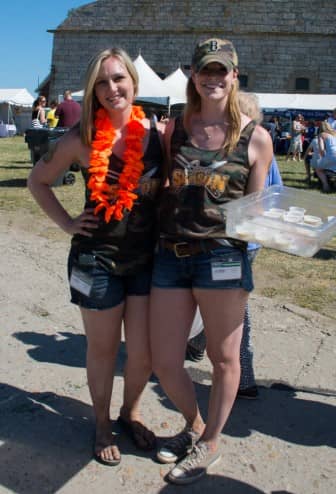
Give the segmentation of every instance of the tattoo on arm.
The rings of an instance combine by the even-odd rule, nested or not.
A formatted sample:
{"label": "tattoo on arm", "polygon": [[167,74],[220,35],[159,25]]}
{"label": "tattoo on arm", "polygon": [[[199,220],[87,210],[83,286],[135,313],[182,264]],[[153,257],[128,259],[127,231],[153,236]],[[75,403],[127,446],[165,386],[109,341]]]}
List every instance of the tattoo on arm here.
{"label": "tattoo on arm", "polygon": [[53,157],[57,147],[57,141],[55,141],[49,143],[49,147],[48,151],[44,154],[42,158],[45,163],[47,163],[51,161]]}

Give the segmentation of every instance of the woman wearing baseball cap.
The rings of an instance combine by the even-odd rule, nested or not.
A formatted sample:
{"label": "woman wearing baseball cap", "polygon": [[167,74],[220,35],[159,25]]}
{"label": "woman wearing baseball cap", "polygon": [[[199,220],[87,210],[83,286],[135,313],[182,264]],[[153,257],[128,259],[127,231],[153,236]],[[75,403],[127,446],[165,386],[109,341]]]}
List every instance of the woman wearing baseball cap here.
{"label": "woman wearing baseball cap", "polygon": [[[227,237],[222,205],[263,188],[273,153],[272,142],[268,132],[240,112],[238,98],[238,56],[231,41],[220,39],[209,39],[197,45],[193,54],[191,75],[187,88],[187,102],[183,116],[169,121],[166,131],[166,144],[169,162],[167,186],[163,193],[160,210],[160,240],[154,268],[151,301],[151,341],[153,368],[169,398],[185,417],[186,425],[182,431],[166,441],[156,455],[160,462],[176,464],[168,474],[168,478],[172,483],[185,484],[199,480],[220,458],[219,439],[237,394],[240,374],[239,354],[245,306],[253,285],[251,266],[247,255],[246,244]],[[194,386],[183,365],[188,335],[197,303],[200,308],[205,327],[208,355],[213,367],[212,387],[210,395],[206,425],[203,421],[197,404]]]}

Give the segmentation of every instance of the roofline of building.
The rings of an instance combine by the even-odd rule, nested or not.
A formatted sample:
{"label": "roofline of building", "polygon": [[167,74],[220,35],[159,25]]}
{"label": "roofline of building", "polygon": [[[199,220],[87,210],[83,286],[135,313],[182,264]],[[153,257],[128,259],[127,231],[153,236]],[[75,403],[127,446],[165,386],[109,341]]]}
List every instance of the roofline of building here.
{"label": "roofline of building", "polygon": [[[233,37],[242,36],[259,36],[257,35],[278,36],[294,37],[301,36],[324,37],[336,37],[336,31],[331,33],[300,32],[278,31],[248,31],[244,32],[230,31],[225,31],[225,37],[235,36]],[[164,33],[169,34],[204,34],[223,35],[223,30],[210,28],[208,29],[203,28],[177,29],[173,30],[169,29],[149,29],[141,28],[141,34],[160,34]],[[91,33],[98,34],[103,32],[106,33],[110,33],[121,34],[119,33],[135,34],[139,33],[139,29],[103,29],[96,29],[77,27],[75,28],[70,28],[50,29],[46,31],[49,33],[78,33],[86,34]]]}

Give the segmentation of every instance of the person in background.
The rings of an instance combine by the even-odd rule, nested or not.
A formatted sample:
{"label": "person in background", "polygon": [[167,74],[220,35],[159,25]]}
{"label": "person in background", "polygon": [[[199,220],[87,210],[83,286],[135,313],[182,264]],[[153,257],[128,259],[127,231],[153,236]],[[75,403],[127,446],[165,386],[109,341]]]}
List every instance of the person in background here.
{"label": "person in background", "polygon": [[311,185],[311,169],[313,169],[316,174],[316,169],[318,166],[321,159],[318,136],[314,136],[306,150],[303,157],[305,167],[306,175],[306,180],[309,185]]}
{"label": "person in background", "polygon": [[336,108],[334,108],[332,112],[332,115],[327,119],[327,123],[329,124],[332,129],[336,131]]}
{"label": "person in background", "polygon": [[45,113],[46,99],[44,96],[40,96],[33,102],[32,113],[31,117],[32,119],[32,128],[41,128],[45,126],[47,122]]}
{"label": "person in background", "polygon": [[331,191],[328,181],[327,174],[328,170],[329,171],[336,173],[336,130],[333,129],[328,122],[325,121],[321,123],[319,136],[318,141],[321,158],[316,166],[315,171],[322,184],[322,191],[327,193]]}
{"label": "person in background", "polygon": [[[266,130],[241,113],[238,100],[238,56],[231,41],[220,39],[209,39],[197,45],[193,54],[191,75],[187,87],[187,102],[183,116],[169,121],[165,132],[166,152],[168,160],[168,181],[162,193],[159,214],[160,236],[154,265],[150,307],[150,331],[153,369],[168,397],[183,415],[187,426],[175,436],[167,439],[157,453],[158,460],[163,463],[178,463],[168,474],[168,481],[178,484],[186,484],[196,481],[206,473],[210,467],[220,460],[219,439],[236,397],[240,378],[239,355],[245,307],[249,293],[253,288],[252,272],[245,243],[227,238],[221,205],[250,193],[263,189],[273,152],[271,137]],[[204,320],[207,345],[207,353],[213,368],[212,383],[206,425],[199,411],[194,386],[184,364],[187,341],[197,304]]]}
{"label": "person in background", "polygon": [[47,123],[49,128],[54,128],[57,126],[58,120],[58,119],[55,115],[56,110],[58,105],[56,100],[52,100],[50,104],[50,108],[47,115]]}
{"label": "person in background", "polygon": [[[147,450],[155,448],[155,435],[143,425],[140,410],[140,396],[152,372],[150,356],[148,322],[148,309],[154,248],[156,239],[156,218],[157,202],[163,175],[162,125],[151,126],[141,107],[133,105],[138,89],[138,74],[127,53],[117,47],[102,51],[92,58],[87,70],[81,124],[73,127],[58,140],[55,145],[34,167],[28,179],[29,189],[40,206],[58,226],[72,237],[68,263],[68,273],[72,303],[79,306],[87,339],[87,377],[96,420],[96,433],[93,450],[95,460],[110,466],[120,464],[121,456],[112,431],[110,408],[116,358],[120,343],[122,322],[124,326],[127,355],[124,373],[124,395],[118,423],[140,449]],[[73,163],[80,164],[85,182],[85,206],[79,216],[73,217],[64,209],[53,191],[52,184]]]}
{"label": "person in background", "polygon": [[287,154],[286,159],[288,162],[290,154],[292,156],[292,160],[296,161],[296,159],[301,162],[302,144],[302,134],[305,132],[305,128],[303,124],[303,117],[301,114],[297,114],[292,122],[291,135],[290,145]]}
{"label": "person in background", "polygon": [[64,100],[58,106],[55,112],[55,116],[59,119],[57,126],[64,128],[69,128],[75,125],[80,119],[81,111],[81,107],[78,102],[73,100],[71,90],[66,90],[63,95]]}
{"label": "person in background", "polygon": [[311,121],[309,121],[306,131],[306,137],[308,141],[308,144],[313,140],[316,135],[316,128],[315,123],[312,119]]}
{"label": "person in background", "polygon": [[[251,342],[251,319],[250,314],[249,305],[247,302],[245,310],[243,332],[240,350],[240,361],[241,371],[240,382],[237,395],[238,398],[254,399],[258,397],[259,392],[256,384],[253,363],[253,350]],[[192,361],[198,361],[203,358],[206,346],[206,341],[203,323],[198,307],[191,330],[191,336],[188,341],[186,353],[186,358]],[[239,90],[239,104],[241,112],[249,117],[260,125],[263,119],[263,115],[260,109],[257,96],[253,93],[247,93]],[[283,185],[280,172],[274,155],[270,167],[265,184],[266,188],[272,185]],[[260,247],[258,244],[248,243],[248,254],[251,264],[254,260]]]}

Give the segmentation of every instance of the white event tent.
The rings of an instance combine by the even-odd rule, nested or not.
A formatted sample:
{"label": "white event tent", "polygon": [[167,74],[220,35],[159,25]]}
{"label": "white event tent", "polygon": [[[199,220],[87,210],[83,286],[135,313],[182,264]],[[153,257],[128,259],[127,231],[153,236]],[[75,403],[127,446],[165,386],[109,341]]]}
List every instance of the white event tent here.
{"label": "white event tent", "polygon": [[330,111],[336,107],[336,94],[314,94],[284,93],[279,93],[275,94],[271,93],[255,93],[259,101],[260,107],[265,110],[294,111],[300,110],[323,111]]}
{"label": "white event tent", "polygon": [[32,95],[24,88],[17,89],[0,89],[0,137],[6,137],[15,134],[16,132],[23,133],[26,128],[30,127],[31,119],[31,109],[34,99]]}
{"label": "white event tent", "polygon": [[186,90],[188,79],[180,68],[179,68],[166,77],[163,81],[164,86],[170,96],[170,106],[177,104],[184,104],[186,101]]}

